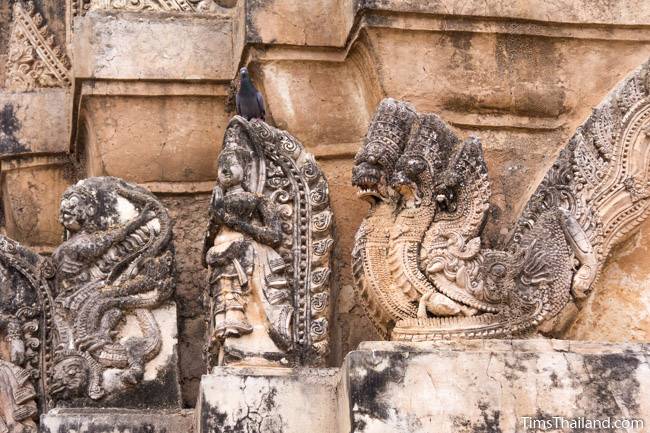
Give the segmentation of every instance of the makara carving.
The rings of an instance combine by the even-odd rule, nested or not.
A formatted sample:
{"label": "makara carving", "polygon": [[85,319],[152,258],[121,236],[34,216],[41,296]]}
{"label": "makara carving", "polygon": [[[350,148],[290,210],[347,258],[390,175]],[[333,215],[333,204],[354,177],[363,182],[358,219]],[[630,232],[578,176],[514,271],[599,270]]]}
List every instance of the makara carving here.
{"label": "makara carving", "polygon": [[26,2],[19,0],[14,3],[13,10],[13,19],[7,64],[6,86],[9,91],[30,91],[42,87],[62,87],[69,86],[71,82],[69,69],[70,65],[66,54],[56,43],[41,14],[36,11],[36,7],[32,1]]}
{"label": "makara carving", "polygon": [[527,204],[503,250],[482,247],[481,235],[489,204],[490,188],[480,140],[471,138],[462,143],[437,115],[418,113],[407,103],[389,99],[382,101],[371,124],[363,146],[355,158],[353,182],[359,189],[359,195],[370,203],[371,208],[358,231],[353,254],[353,268],[358,296],[381,336],[397,340],[421,340],[458,337],[475,338],[503,337],[540,331],[552,333],[565,326],[571,315],[567,314],[588,295],[612,247],[646,218],[650,208],[650,92],[649,67],[645,65],[617,88],[576,132]]}
{"label": "makara carving", "polygon": [[325,178],[312,157],[294,137],[257,119],[249,121],[236,115],[230,122],[225,134],[223,148],[218,160],[218,182],[214,189],[210,209],[210,221],[204,245],[204,265],[209,267],[209,278],[205,295],[209,338],[206,349],[211,365],[246,364],[321,365],[328,352],[328,341],[330,255],[332,248],[332,213],[329,208],[328,186]]}
{"label": "makara carving", "polygon": [[7,349],[0,352],[3,360],[0,364],[0,414],[6,424],[21,422],[33,425],[32,419],[36,414],[32,381],[41,378],[36,386],[46,398],[41,403],[42,407],[85,405],[86,399],[100,400],[136,386],[142,381],[146,364],[160,353],[163,341],[159,324],[153,311],[170,299],[174,288],[174,271],[171,220],[164,206],[147,190],[113,177],[97,177],[83,180],[67,189],[61,201],[60,221],[65,228],[66,240],[48,257],[39,256],[6,237],[0,237],[0,323],[6,335]]}
{"label": "makara carving", "polygon": [[[52,253],[53,284],[52,322],[49,326],[54,331],[50,349],[52,364],[49,371],[48,393],[54,401],[88,397],[97,400],[117,391],[136,385],[142,380],[146,364],[161,351],[162,339],[160,327],[152,311],[160,306],[171,297],[174,287],[174,270],[171,220],[164,206],[147,190],[113,177],[98,177],[83,180],[69,188],[63,195],[60,210],[60,220],[66,230],[66,240]],[[127,323],[128,316],[135,319],[132,324]]]}

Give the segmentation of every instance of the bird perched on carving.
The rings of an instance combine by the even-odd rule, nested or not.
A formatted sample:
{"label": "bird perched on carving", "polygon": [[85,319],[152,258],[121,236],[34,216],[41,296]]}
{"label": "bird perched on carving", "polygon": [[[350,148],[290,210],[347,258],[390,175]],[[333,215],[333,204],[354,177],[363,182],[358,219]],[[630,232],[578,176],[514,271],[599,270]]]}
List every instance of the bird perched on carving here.
{"label": "bird perched on carving", "polygon": [[264,99],[261,93],[256,89],[251,80],[247,68],[244,67],[240,69],[240,86],[236,96],[236,110],[237,114],[249,120],[256,118],[258,119],[265,120],[265,108]]}

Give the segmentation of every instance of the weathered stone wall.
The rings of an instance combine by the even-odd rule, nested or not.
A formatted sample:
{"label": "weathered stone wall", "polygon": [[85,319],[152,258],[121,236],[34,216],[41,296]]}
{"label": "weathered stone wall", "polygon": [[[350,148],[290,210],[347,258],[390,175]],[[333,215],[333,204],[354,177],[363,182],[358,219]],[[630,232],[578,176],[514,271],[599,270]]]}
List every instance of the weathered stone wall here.
{"label": "weathered stone wall", "polygon": [[174,239],[176,251],[176,262],[178,274],[176,297],[179,308],[178,312],[179,338],[179,369],[181,373],[181,385],[184,403],[188,406],[193,406],[197,395],[200,378],[206,370],[202,354],[204,342],[205,329],[202,296],[207,274],[201,265],[201,258],[204,233],[208,221],[207,212],[210,197],[207,193],[193,196],[187,195],[166,195],[161,198],[174,221]]}
{"label": "weathered stone wall", "polygon": [[[375,106],[385,96],[408,100],[420,111],[438,111],[461,136],[479,135],[484,145],[493,191],[488,227],[488,246],[497,246],[506,238],[523,205],[577,126],[620,79],[650,57],[650,10],[643,0],[556,2],[521,0],[508,3],[435,1],[299,0],[243,1],[214,15],[94,11],[77,19],[67,35],[63,1],[41,0],[36,3],[61,47],[70,38],[75,92],[64,92],[56,113],[44,103],[40,112],[23,114],[20,144],[30,143],[28,151],[71,151],[82,160],[87,175],[115,175],[146,185],[160,196],[174,218],[178,267],[179,353],[185,405],[193,406],[203,368],[201,357],[204,329],[201,296],[205,279],[200,257],[209,194],[216,174],[214,163],[229,116],[228,91],[239,65],[249,64],[255,83],[265,94],[270,122],[290,132],[315,154],[329,180],[336,226],[334,322],[330,365],[339,365],[345,355],[362,341],[378,338],[352,294],[350,254],[356,229],[367,209],[350,183],[353,156],[360,145]],[[646,240],[650,235],[649,223],[612,257],[591,299],[567,337],[576,339],[647,340],[650,336]],[[39,220],[21,240],[41,248],[54,244],[58,196],[44,195]],[[6,213],[19,214],[22,205],[12,205],[11,197],[28,197],[31,175],[27,170],[15,181],[2,187]],[[0,84],[2,88],[10,22],[10,4],[0,3]],[[59,126],[42,127],[41,134],[32,133],[51,111]],[[61,190],[70,180],[60,175],[52,191]],[[9,236],[20,237],[20,231],[7,226]]]}
{"label": "weathered stone wall", "polygon": [[565,337],[569,339],[623,342],[635,341],[647,342],[650,336],[650,222],[646,221],[634,235],[614,252],[595,287],[594,292],[583,309],[579,313],[576,321]]}

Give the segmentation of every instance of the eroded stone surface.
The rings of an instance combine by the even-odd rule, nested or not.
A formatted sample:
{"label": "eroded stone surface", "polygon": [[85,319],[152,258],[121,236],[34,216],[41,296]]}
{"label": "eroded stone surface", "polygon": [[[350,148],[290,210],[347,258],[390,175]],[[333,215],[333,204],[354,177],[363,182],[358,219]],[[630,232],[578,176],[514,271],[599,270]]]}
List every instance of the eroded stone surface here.
{"label": "eroded stone surface", "polygon": [[230,122],[225,134],[223,148],[218,160],[218,181],[214,188],[209,210],[210,218],[203,248],[204,264],[210,270],[204,297],[208,327],[207,355],[211,365],[324,365],[329,354],[330,290],[330,261],[333,244],[333,215],[329,206],[329,191],[327,181],[311,154],[287,132],[272,127],[261,120],[235,116]]}
{"label": "eroded stone surface", "polygon": [[230,78],[235,75],[237,65],[234,61],[236,52],[232,36],[234,32],[232,19],[228,17],[213,16],[201,17],[189,15],[121,13],[94,11],[75,21],[74,58],[78,60],[73,64],[75,76],[84,78],[154,79],[172,79],[181,77],[185,80],[210,80]]}
{"label": "eroded stone surface", "polygon": [[408,344],[369,342],[349,354],[341,372],[347,377],[350,418],[343,423],[343,431],[371,433],[405,432],[414,433],[435,431],[442,433],[477,432],[518,432],[531,431],[524,426],[524,417],[550,420],[554,416],[572,419],[583,417],[594,419],[644,419],[650,411],[650,380],[646,345],[610,345],[603,343],[584,343],[553,340],[489,340],[458,343],[429,342]]}
{"label": "eroded stone surface", "polygon": [[68,150],[69,119],[65,107],[68,101],[66,89],[47,89],[36,93],[0,93],[0,154],[5,155],[20,153],[43,152],[64,152]]}
{"label": "eroded stone surface", "polygon": [[353,251],[353,271],[360,300],[381,335],[395,340],[414,341],[445,338],[490,338],[525,334],[539,329],[546,333],[562,332],[575,317],[575,310],[584,303],[612,248],[649,215],[647,128],[650,123],[648,99],[650,92],[649,67],[647,62],[618,85],[599,105],[566,145],[524,208],[512,234],[501,249],[484,248],[483,230],[490,205],[490,183],[480,140],[472,136],[463,143],[436,114],[420,114],[408,103],[388,98],[381,101],[356,159],[351,182],[359,189],[358,196],[372,205],[357,234]]}
{"label": "eroded stone surface", "polygon": [[48,433],[76,432],[83,433],[193,433],[193,411],[188,410],[182,411],[167,411],[147,410],[147,412],[104,409],[100,411],[73,409],[56,409],[41,417],[41,433]]}
{"label": "eroded stone surface", "polygon": [[[226,122],[224,89],[239,63],[248,64],[271,109],[271,122],[292,132],[318,159],[330,182],[337,226],[333,299],[339,310],[334,319],[331,365],[339,365],[344,355],[360,341],[379,338],[352,295],[350,256],[353,236],[367,205],[354,199],[350,181],[352,160],[373,110],[384,95],[409,100],[420,110],[439,112],[460,135],[478,134],[482,138],[493,194],[483,241],[493,248],[506,236],[534,188],[580,122],[621,78],[648,57],[648,14],[643,0],[550,2],[542,0],[438,2],[391,0],[374,1],[326,0],[303,2],[292,0],[254,1],[218,0],[219,5],[234,9],[211,20],[232,20],[232,32],[217,35],[232,38],[234,60],[198,59],[195,66],[220,65],[208,82],[184,76],[200,52],[168,58],[177,49],[168,45],[201,46],[203,32],[184,32],[185,23],[193,27],[193,16],[146,11],[128,17],[129,25],[109,24],[102,29],[145,29],[151,20],[162,34],[166,25],[181,32],[166,32],[161,43],[146,35],[100,35],[108,67],[111,52],[126,53],[124,47],[104,50],[106,41],[153,40],[146,53],[136,50],[127,75],[107,80],[78,82],[85,90],[115,85],[101,101],[66,102],[59,114],[81,106],[70,124],[79,126],[88,119],[90,147],[98,150],[88,156],[89,175],[111,174],[163,187],[154,191],[182,192],[177,205],[192,207],[178,215],[186,235],[182,254],[198,254],[205,219],[189,217],[195,198],[206,200],[217,172],[213,165]],[[645,304],[646,268],[643,243],[632,242],[607,268],[569,338],[647,339],[650,331]],[[3,201],[5,213],[16,219],[5,227],[9,235],[49,252],[59,241],[56,194],[67,187],[60,164],[37,168],[17,164],[18,170],[4,171]],[[204,277],[199,264],[181,258],[179,312],[187,324],[181,327],[183,350],[189,349],[183,373],[187,378],[186,404],[192,404],[198,384],[197,340],[203,337],[198,296]],[[69,19],[81,19],[91,0],[35,0],[36,5],[61,48],[78,37]],[[35,138],[29,142],[10,134],[5,143],[19,143],[30,149],[51,149],[62,136],[61,148],[69,148],[64,128],[40,116],[43,128],[26,127],[21,114],[24,104],[13,111],[23,124],[21,132]],[[0,2],[0,88],[5,82],[13,2]],[[156,64],[167,65],[162,82],[138,80],[156,69]],[[22,94],[30,109],[40,103]],[[191,34],[199,39],[179,38],[178,34]],[[128,2],[135,7],[153,2]],[[196,93],[195,84],[209,88]],[[118,21],[127,15],[110,14]],[[173,62],[189,60],[180,68]],[[195,206],[199,215],[207,207]]]}
{"label": "eroded stone surface", "polygon": [[49,30],[42,16],[37,10],[34,1],[20,1],[13,3],[13,18],[7,63],[6,78],[6,88],[13,91],[31,91],[39,88],[50,87],[68,87],[71,82],[69,61],[65,52],[56,42],[54,37]]}
{"label": "eroded stone surface", "polygon": [[5,234],[14,239],[24,244],[38,249],[44,252],[51,252],[61,241],[63,230],[58,221],[58,214],[61,194],[74,182],[72,164],[67,154],[63,153],[35,156],[28,154],[6,158],[0,163],[3,207],[4,213]]}
{"label": "eroded stone surface", "polygon": [[48,289],[46,280],[38,274],[43,261],[40,257],[11,239],[0,235],[0,334],[3,338],[0,342],[0,430],[12,432],[36,433],[39,408],[39,397],[43,392],[40,380],[43,365],[42,352],[44,342],[42,336],[44,315],[41,306],[42,300]]}
{"label": "eroded stone surface", "polygon": [[299,369],[295,370],[278,368],[215,368],[212,373],[203,377],[196,412],[196,433],[247,432],[265,432],[300,433],[312,431],[337,432],[336,418],[337,404],[335,392],[338,379],[338,369]]}
{"label": "eroded stone surface", "polygon": [[575,342],[555,340],[467,340],[462,342],[425,342],[419,343],[367,342],[348,355],[340,370],[295,370],[248,368],[219,368],[203,377],[196,417],[197,433],[241,431],[297,433],[303,431],[325,431],[329,433],[428,433],[529,432],[524,419],[552,420],[554,416],[572,420],[581,417],[592,419],[644,419],[650,409],[650,368],[647,361],[648,345]]}
{"label": "eroded stone surface", "polygon": [[101,406],[108,407],[177,407],[180,402],[177,374],[176,339],[176,308],[171,300],[174,290],[174,251],[172,241],[172,224],[166,209],[149,191],[116,178],[96,177],[81,181],[67,189],[62,198],[59,218],[66,231],[65,241],[54,250],[50,264],[51,294],[45,305],[48,312],[48,352],[51,363],[47,369],[46,391],[54,406],[73,407]]}

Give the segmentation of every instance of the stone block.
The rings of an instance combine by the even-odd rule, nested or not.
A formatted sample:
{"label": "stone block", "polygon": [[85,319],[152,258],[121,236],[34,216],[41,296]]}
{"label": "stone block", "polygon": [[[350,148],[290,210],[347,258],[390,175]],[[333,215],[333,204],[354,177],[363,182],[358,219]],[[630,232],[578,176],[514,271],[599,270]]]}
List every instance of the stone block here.
{"label": "stone block", "polygon": [[196,94],[189,94],[193,89],[178,85],[184,88],[177,94],[161,94],[156,87],[145,86],[141,89],[118,90],[112,87],[92,90],[85,87],[82,91],[80,121],[81,127],[76,146],[86,164],[86,176],[111,175],[140,183],[163,182],[177,184],[183,182],[195,183],[213,180],[216,176],[216,159],[219,148],[218,143],[221,139],[230,115],[225,112],[225,96],[220,89],[202,86]]}
{"label": "stone block", "polygon": [[41,416],[40,432],[45,433],[137,433],[192,433],[193,410],[166,411],[149,410],[145,411],[101,409],[101,411],[95,410],[73,409],[55,409]]}
{"label": "stone block", "polygon": [[617,419],[642,419],[650,414],[650,368],[647,361],[648,346],[639,344],[616,344],[547,340],[476,340],[463,342],[396,343],[382,342],[363,343],[358,350],[348,355],[342,368],[343,380],[347,387],[347,408],[339,413],[350,418],[341,420],[342,431],[372,433],[396,432],[425,433],[451,433],[489,431],[500,432],[527,432],[533,420],[550,420],[556,422],[553,417],[561,417],[566,421]]}
{"label": "stone block", "polygon": [[196,411],[196,433],[247,432],[279,432],[286,433],[323,432],[337,432],[336,421],[337,403],[335,390],[338,377],[338,369],[305,369],[265,368],[234,368],[222,367],[213,369],[212,374],[203,376]]}
{"label": "stone block", "polygon": [[42,154],[38,155],[24,154],[4,158],[0,163],[0,181],[6,233],[11,238],[40,251],[49,252],[60,243],[63,235],[63,230],[58,221],[59,202],[62,194],[73,181],[72,170],[68,155],[62,153],[58,154]]}
{"label": "stone block", "polygon": [[69,117],[68,106],[70,99],[66,89],[57,88],[28,93],[0,93],[0,126],[0,155],[7,155],[19,153],[64,152],[69,149]]}
{"label": "stone block", "polygon": [[86,175],[91,176],[107,175],[120,177],[140,183],[163,182],[177,184],[183,182],[195,183],[209,181],[216,177],[215,161],[219,150],[218,143],[223,135],[229,116],[225,111],[224,96],[209,92],[205,94],[195,95],[161,95],[156,93],[117,95],[109,93],[101,95],[96,93],[82,95],[83,112],[81,116],[83,131],[77,142],[77,148],[85,155]]}
{"label": "stone block", "polygon": [[[365,342],[356,351],[349,353],[340,369],[303,370],[247,368],[215,368],[212,374],[203,377],[196,414],[196,433],[237,432],[280,432],[287,433],[313,431],[332,433],[456,433],[541,431],[531,427],[543,422],[583,423],[603,420],[636,422],[634,431],[641,431],[639,420],[647,425],[650,412],[650,367],[647,362],[648,344],[616,344],[554,340],[468,340],[461,342],[438,341],[417,343]],[[546,431],[569,431],[571,427],[564,430],[547,428]],[[580,424],[574,424],[574,431],[580,431]]]}
{"label": "stone block", "polygon": [[149,13],[145,15],[137,13],[93,11],[75,20],[75,29],[72,49],[75,60],[73,75],[77,78],[140,80],[230,80],[235,75],[239,56],[234,53],[234,25],[232,17],[217,15],[191,15],[179,13]]}

